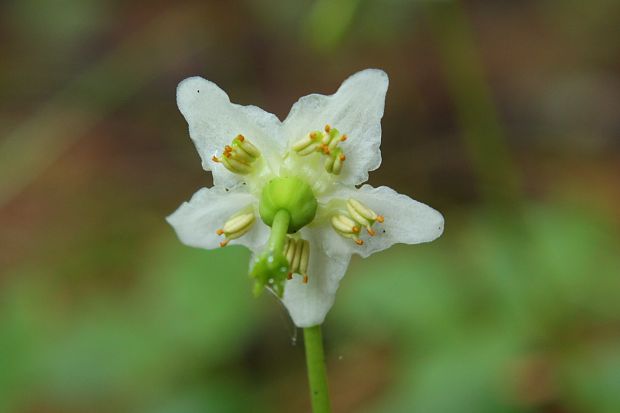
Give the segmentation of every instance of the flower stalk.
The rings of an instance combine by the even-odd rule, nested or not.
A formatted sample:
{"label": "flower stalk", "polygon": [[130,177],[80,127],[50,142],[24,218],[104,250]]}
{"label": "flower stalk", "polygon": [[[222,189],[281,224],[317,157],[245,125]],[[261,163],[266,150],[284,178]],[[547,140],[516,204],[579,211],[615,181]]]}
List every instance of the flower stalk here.
{"label": "flower stalk", "polygon": [[320,324],[312,327],[304,328],[304,340],[310,395],[313,413],[330,413],[331,409],[327,383],[327,377],[324,353],[322,334]]}

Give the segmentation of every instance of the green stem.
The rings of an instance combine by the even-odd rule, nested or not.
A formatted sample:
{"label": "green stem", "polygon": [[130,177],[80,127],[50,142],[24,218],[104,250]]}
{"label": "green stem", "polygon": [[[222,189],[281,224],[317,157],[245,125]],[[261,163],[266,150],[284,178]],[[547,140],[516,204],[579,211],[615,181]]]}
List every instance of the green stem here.
{"label": "green stem", "polygon": [[327,378],[323,345],[321,326],[317,326],[309,327],[304,329],[304,338],[308,376],[310,389],[310,393],[313,413],[330,413],[331,411],[327,382]]}
{"label": "green stem", "polygon": [[290,220],[290,216],[289,212],[281,208],[275,215],[271,228],[271,233],[269,241],[269,247],[271,251],[277,251],[282,252],[284,248],[284,243],[286,239],[286,235],[288,231]]}

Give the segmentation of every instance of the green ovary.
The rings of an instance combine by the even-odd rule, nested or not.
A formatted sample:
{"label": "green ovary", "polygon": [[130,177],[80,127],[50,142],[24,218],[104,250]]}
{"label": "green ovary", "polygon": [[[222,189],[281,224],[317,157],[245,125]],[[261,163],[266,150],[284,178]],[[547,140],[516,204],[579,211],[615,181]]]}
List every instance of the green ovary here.
{"label": "green ovary", "polygon": [[281,177],[270,180],[264,188],[261,197],[259,207],[259,212],[262,219],[267,225],[272,226],[275,216],[280,210],[284,210],[288,212],[290,216],[290,221],[287,233],[292,233],[297,231],[306,225],[312,222],[315,216],[317,208],[317,201],[311,188],[307,183],[300,179],[295,177]]}

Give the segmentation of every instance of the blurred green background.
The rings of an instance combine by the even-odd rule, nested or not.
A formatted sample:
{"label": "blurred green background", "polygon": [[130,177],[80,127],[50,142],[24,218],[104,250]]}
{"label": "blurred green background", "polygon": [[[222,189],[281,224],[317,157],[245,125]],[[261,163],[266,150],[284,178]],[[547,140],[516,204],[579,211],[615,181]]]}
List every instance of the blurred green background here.
{"label": "blurred green background", "polygon": [[309,412],[301,337],[278,302],[267,294],[254,300],[247,274],[248,251],[235,247],[210,252],[182,246],[163,218],[212,178],[201,166],[175,102],[175,85],[189,75],[202,75],[222,86],[236,103],[259,105],[283,119],[296,98],[311,92],[332,93],[347,76],[366,67],[381,67],[391,76],[383,125],[383,166],[369,178],[372,185],[388,185],[440,210],[447,220],[444,237],[428,245],[396,247],[365,260],[354,259],[324,328],[331,391],[335,412],[483,413],[488,412],[612,413],[620,412],[620,39],[620,2],[613,0],[518,1],[284,0],[133,2],[95,0],[13,0],[0,3],[0,331],[0,411],[13,413],[90,412]]}

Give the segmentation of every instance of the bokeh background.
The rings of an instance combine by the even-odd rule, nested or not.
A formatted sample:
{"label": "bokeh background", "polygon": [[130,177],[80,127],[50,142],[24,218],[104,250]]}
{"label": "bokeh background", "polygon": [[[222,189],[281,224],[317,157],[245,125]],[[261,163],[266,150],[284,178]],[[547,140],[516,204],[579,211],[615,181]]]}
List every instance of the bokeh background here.
{"label": "bokeh background", "polygon": [[155,413],[309,411],[302,343],[284,309],[268,294],[254,300],[247,274],[248,252],[238,246],[206,252],[181,245],[163,218],[212,179],[201,167],[175,100],[175,86],[185,77],[199,74],[220,84],[236,103],[259,105],[283,119],[297,97],[314,92],[331,94],[348,75],[367,67],[381,67],[391,76],[383,125],[383,166],[371,174],[371,185],[388,185],[440,210],[447,219],[444,237],[428,245],[398,247],[352,263],[324,327],[331,391],[335,412],[483,413],[488,412],[611,413],[620,412],[620,6],[617,0],[414,1],[398,0],[273,0],[142,2],[91,0],[13,0],[0,3],[0,409],[12,413],[144,412]]}

